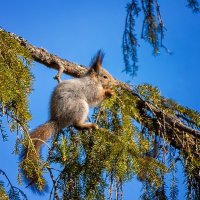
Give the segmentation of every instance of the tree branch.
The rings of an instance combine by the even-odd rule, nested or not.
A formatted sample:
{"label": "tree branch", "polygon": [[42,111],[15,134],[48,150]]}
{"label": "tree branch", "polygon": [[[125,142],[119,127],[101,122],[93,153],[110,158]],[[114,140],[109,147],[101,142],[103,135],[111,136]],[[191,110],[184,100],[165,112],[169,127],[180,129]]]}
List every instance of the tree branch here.
{"label": "tree branch", "polygon": [[[143,120],[142,124],[148,128],[151,126],[153,126],[146,122],[150,120],[153,124],[155,132],[160,137],[164,137],[161,135],[159,135],[160,126],[158,122],[162,122],[164,118],[165,120],[166,138],[171,145],[187,154],[191,153],[199,157],[200,155],[199,151],[200,147],[200,131],[189,127],[182,122],[177,118],[169,114],[165,113],[154,105],[142,99],[136,92],[132,90],[130,86],[121,82],[116,79],[118,86],[122,88],[131,92],[134,97],[138,99],[138,103],[137,107],[139,110]],[[79,77],[87,71],[86,67],[82,65],[78,65],[48,52],[42,48],[35,47],[22,38],[12,33],[8,33],[13,37],[23,46],[30,50],[30,52],[34,60],[50,68],[52,68],[58,71],[56,78],[59,82],[62,72],[71,76],[75,77]],[[144,112],[144,108],[154,113],[154,117],[147,116]],[[188,144],[193,152],[188,152]],[[0,28],[1,31],[6,31]],[[186,143],[187,140],[187,146]]]}

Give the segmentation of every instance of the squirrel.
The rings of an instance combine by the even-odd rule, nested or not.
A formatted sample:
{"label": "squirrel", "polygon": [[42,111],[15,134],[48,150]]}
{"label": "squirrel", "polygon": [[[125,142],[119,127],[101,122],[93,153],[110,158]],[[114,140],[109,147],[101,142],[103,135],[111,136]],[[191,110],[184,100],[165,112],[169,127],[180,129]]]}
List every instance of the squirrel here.
{"label": "squirrel", "polygon": [[100,49],[92,60],[90,67],[86,73],[79,78],[75,78],[70,80],[66,80],[59,83],[53,92],[51,96],[50,105],[50,120],[46,123],[40,126],[33,131],[30,135],[30,139],[35,139],[33,143],[39,156],[41,145],[44,143],[41,141],[46,141],[54,134],[58,133],[60,130],[69,126],[74,126],[77,130],[90,129],[98,129],[98,125],[93,123],[84,123],[88,116],[89,111],[89,107],[98,106],[106,97],[110,97],[114,94],[111,88],[115,85],[115,79],[104,69],[102,69],[102,63],[104,55]]}
{"label": "squirrel", "polygon": [[[33,145],[38,156],[40,156],[40,151],[42,144],[54,135],[59,133],[62,129],[70,126],[74,126],[77,130],[90,129],[98,129],[98,125],[94,123],[85,123],[88,116],[89,111],[89,107],[97,106],[107,97],[111,97],[113,94],[112,87],[116,84],[115,80],[106,70],[102,68],[102,63],[104,55],[100,49],[92,60],[90,67],[84,75],[79,78],[75,78],[70,80],[65,80],[59,83],[52,93],[50,103],[50,119],[45,123],[34,130],[30,133],[30,137]],[[35,181],[33,176],[30,181],[33,182]],[[23,155],[24,160],[28,155]],[[27,146],[24,152],[27,152]]]}

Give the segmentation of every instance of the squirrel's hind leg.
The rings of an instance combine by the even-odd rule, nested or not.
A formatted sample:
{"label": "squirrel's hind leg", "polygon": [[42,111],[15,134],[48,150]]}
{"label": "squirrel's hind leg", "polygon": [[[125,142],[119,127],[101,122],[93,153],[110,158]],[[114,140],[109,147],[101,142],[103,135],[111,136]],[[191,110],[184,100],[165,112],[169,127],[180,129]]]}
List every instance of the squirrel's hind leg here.
{"label": "squirrel's hind leg", "polygon": [[87,102],[83,100],[78,100],[80,101],[76,101],[76,109],[77,111],[75,116],[74,114],[74,118],[73,125],[77,130],[92,129],[98,129],[98,125],[94,123],[85,123],[86,120],[89,112],[89,107]]}

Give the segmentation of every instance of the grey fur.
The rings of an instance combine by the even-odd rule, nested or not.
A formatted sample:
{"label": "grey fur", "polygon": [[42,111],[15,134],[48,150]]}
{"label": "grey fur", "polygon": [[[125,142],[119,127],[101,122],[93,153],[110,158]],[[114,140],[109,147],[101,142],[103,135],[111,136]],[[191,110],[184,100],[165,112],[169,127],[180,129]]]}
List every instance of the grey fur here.
{"label": "grey fur", "polygon": [[73,125],[78,121],[80,121],[84,122],[86,119],[89,111],[89,107],[98,105],[103,99],[101,92],[103,89],[101,84],[95,81],[92,81],[90,77],[86,76],[87,77],[79,78],[80,79],[67,80],[60,83],[53,92],[50,105],[51,119],[59,122],[60,128],[64,128],[68,126]]}

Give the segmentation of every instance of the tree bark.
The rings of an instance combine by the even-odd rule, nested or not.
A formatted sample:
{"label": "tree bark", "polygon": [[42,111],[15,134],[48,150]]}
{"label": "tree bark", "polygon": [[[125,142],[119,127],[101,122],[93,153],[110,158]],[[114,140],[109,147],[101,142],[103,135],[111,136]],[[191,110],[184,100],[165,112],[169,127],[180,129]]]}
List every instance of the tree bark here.
{"label": "tree bark", "polygon": [[[160,109],[151,103],[144,100],[134,91],[130,87],[130,86],[117,80],[116,79],[117,84],[121,87],[131,92],[134,97],[138,100],[137,108],[138,108],[142,116],[143,121],[142,124],[150,129],[150,125],[146,122],[150,120],[153,124],[155,134],[159,135],[159,137],[165,137],[171,145],[187,154],[187,155],[191,153],[199,158],[200,154],[200,131],[189,127],[177,118],[169,114],[165,113]],[[35,61],[40,63],[47,67],[52,68],[58,71],[57,75],[55,77],[59,82],[60,75],[63,73],[70,75],[74,77],[79,77],[87,71],[86,66],[78,65],[48,52],[42,48],[35,47],[22,38],[12,33],[8,33],[13,37],[23,46],[30,50],[31,55]],[[144,111],[146,109],[153,113],[154,117],[147,116]],[[165,136],[159,133],[161,129],[165,130]],[[166,124],[162,124],[163,121]],[[191,152],[188,152],[190,148]],[[1,29],[1,31],[6,31]]]}

